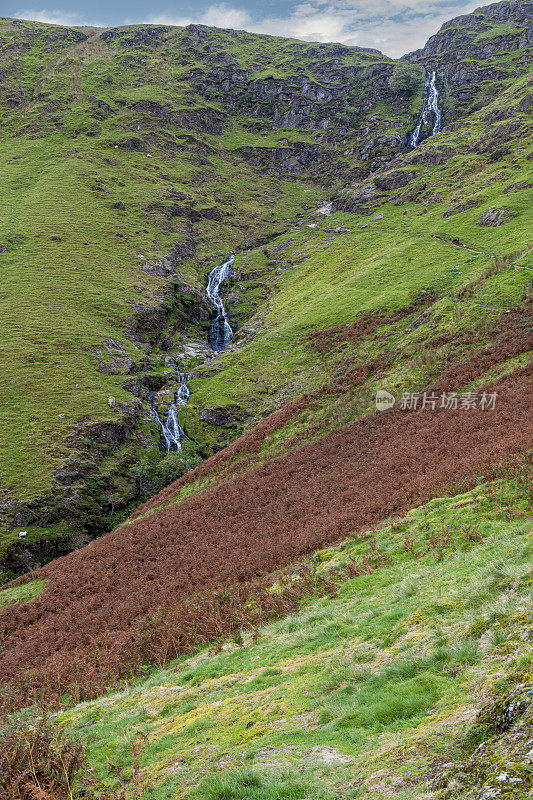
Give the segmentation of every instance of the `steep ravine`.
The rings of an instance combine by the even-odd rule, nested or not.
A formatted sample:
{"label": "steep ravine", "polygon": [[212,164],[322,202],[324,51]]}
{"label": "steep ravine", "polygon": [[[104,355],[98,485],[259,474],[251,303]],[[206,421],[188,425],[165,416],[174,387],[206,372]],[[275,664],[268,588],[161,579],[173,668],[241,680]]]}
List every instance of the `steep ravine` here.
{"label": "steep ravine", "polygon": [[[209,273],[206,290],[206,295],[214,310],[214,314],[209,326],[208,341],[211,348],[215,353],[220,353],[225,349],[233,334],[229,321],[227,312],[220,294],[221,285],[229,278],[236,257],[232,254],[227,261],[216,267]],[[189,376],[185,373],[179,375],[179,388],[174,394],[173,402],[169,406],[164,419],[159,415],[152,393],[148,399],[149,407],[155,421],[160,428],[165,442],[167,454],[173,446],[180,451],[182,438],[189,438],[179,422],[179,409],[186,406],[190,395],[190,391],[187,382]]]}

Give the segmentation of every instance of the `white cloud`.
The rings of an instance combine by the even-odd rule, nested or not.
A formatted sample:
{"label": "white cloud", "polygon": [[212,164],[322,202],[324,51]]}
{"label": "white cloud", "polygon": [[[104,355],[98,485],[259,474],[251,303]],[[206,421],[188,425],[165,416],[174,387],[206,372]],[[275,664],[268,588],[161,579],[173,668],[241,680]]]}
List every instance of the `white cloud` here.
{"label": "white cloud", "polygon": [[[249,29],[253,24],[252,18],[248,11],[244,9],[233,8],[223,3],[216,3],[204,10],[188,16],[178,16],[170,14],[156,14],[143,21],[156,24],[184,26],[193,23],[224,28],[244,29],[245,28]],[[137,23],[141,20],[134,20]]]}
{"label": "white cloud", "polygon": [[372,6],[365,0],[317,0],[297,4],[284,16],[257,17],[244,8],[215,3],[195,14],[175,16],[171,14],[154,15],[142,21],[161,24],[186,25],[193,23],[236,29],[319,42],[333,42],[377,48],[393,57],[398,57],[409,51],[422,47],[429,36],[437,32],[441,24],[455,16],[470,12],[478,3],[469,3],[459,0],[455,3],[434,4],[428,12],[427,0],[372,0]]}
{"label": "white cloud", "polygon": [[78,26],[83,25],[102,26],[100,22],[90,22],[80,14],[76,12],[66,12],[61,10],[37,9],[20,9],[12,16],[15,18],[65,26]]}

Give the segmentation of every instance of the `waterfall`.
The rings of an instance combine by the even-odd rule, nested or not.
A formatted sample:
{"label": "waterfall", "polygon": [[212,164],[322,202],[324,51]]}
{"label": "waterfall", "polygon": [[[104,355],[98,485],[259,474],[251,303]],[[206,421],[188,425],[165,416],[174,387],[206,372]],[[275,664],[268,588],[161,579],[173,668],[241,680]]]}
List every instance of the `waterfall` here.
{"label": "waterfall", "polygon": [[[207,296],[214,308],[216,313],[209,327],[208,340],[213,350],[219,352],[223,351],[232,337],[233,332],[229,324],[227,314],[220,296],[220,285],[229,277],[236,257],[232,255],[226,262],[216,267],[210,272],[206,289]],[[179,408],[186,406],[190,395],[190,391],[187,384],[187,375],[180,375],[180,385],[174,396],[174,401],[169,407],[164,421],[158,413],[152,394],[148,399],[149,408],[155,421],[162,431],[168,453],[173,445],[177,450],[181,450],[181,441],[186,435],[179,423],[178,412]]]}
{"label": "waterfall", "polygon": [[208,298],[215,310],[216,314],[209,327],[208,338],[209,343],[213,350],[219,352],[223,351],[231,338],[233,333],[228,321],[228,317],[219,292],[221,283],[228,278],[236,257],[232,255],[228,260],[221,265],[214,268],[209,274],[206,292]]}
{"label": "waterfall", "polygon": [[186,405],[190,395],[190,391],[187,384],[187,377],[188,376],[184,375],[181,377],[181,381],[179,389],[177,393],[178,400],[180,405]]}
{"label": "waterfall", "polygon": [[436,85],[436,71],[432,71],[426,78],[426,82],[424,88],[424,99],[423,108],[418,120],[417,124],[410,138],[408,143],[410,147],[416,148],[420,141],[420,135],[422,126],[429,115],[433,121],[431,135],[439,134],[441,127],[441,112],[438,106],[439,95]]}
{"label": "waterfall", "polygon": [[178,408],[186,405],[190,395],[190,391],[187,385],[187,375],[182,375],[180,379],[180,387],[174,397],[174,402],[169,406],[165,420],[161,419],[155,406],[152,394],[148,400],[150,410],[155,421],[161,429],[165,442],[168,454],[173,444],[179,451],[181,448],[181,439],[187,436],[179,424],[178,412]]}

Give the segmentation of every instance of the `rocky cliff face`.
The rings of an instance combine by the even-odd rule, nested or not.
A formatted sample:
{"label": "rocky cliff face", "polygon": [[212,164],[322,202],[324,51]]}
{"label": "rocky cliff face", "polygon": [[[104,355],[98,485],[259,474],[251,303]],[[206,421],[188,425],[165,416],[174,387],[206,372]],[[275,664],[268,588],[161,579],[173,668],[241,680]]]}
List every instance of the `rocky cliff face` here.
{"label": "rocky cliff face", "polygon": [[444,23],[438,33],[430,38],[424,48],[407,54],[403,59],[437,70],[441,85],[455,101],[450,111],[456,116],[469,111],[477,104],[482,106],[494,98],[506,79],[514,77],[529,66],[531,62],[533,3],[529,0],[510,0],[479,8],[471,14],[461,16]]}

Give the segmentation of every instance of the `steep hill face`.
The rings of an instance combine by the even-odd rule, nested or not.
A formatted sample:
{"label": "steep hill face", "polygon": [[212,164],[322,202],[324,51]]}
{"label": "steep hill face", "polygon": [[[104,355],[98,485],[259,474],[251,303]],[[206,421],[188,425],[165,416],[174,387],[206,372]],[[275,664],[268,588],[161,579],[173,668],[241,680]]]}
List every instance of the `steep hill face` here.
{"label": "steep hill face", "polygon": [[[3,519],[5,526],[30,527],[30,536],[68,516],[79,516],[78,529],[92,534],[101,531],[101,518],[147,491],[129,472],[147,450],[159,447],[159,429],[142,416],[141,398],[165,384],[166,359],[183,361],[184,343],[205,358],[210,310],[204,293],[205,273],[229,252],[268,241],[309,208],[315,208],[323,192],[315,185],[350,170],[350,160],[337,145],[354,141],[350,95],[369,95],[360,113],[368,115],[393,66],[379,53],[198,28],[142,27],[88,32],[4,19],[1,27],[4,205],[1,257],[6,289],[2,297],[4,388],[2,437],[7,457],[2,460]],[[110,454],[119,477],[86,481]],[[58,552],[73,545],[68,529],[52,530]],[[27,559],[49,557],[54,551],[32,554],[25,543]],[[240,312],[244,322],[256,303],[252,290],[247,312]],[[395,98],[399,119],[406,123],[399,98]],[[99,497],[111,499],[103,510]]]}
{"label": "steep hill face", "polygon": [[[439,138],[401,155],[405,134],[414,127],[422,101],[421,93],[409,98],[388,88],[395,63],[376,51],[307,43],[192,25],[185,29],[156,26],[81,30],[10,20],[0,24],[3,190],[0,241],[3,387],[2,519],[7,533],[0,534],[1,569],[9,577],[77,547],[121,521],[127,510],[276,410],[286,406],[284,424],[258,436],[260,459],[274,457],[307,436],[314,437],[373,410],[371,396],[379,380],[396,389],[424,387],[437,378],[441,366],[472,355],[502,333],[498,318],[528,297],[527,190],[531,180],[527,152],[530,47],[526,26],[532,3],[505,2],[453,21],[409,60],[437,71],[445,126]],[[232,347],[214,359],[206,340],[211,310],[205,295],[206,274],[232,251],[237,253],[226,303],[236,335]],[[191,438],[183,460],[160,451],[158,429],[147,410],[150,392],[163,410],[180,384],[174,365],[189,374],[192,393],[184,423]],[[522,359],[528,343],[518,336],[517,350],[504,350],[507,359]],[[259,456],[245,449],[237,452],[240,470]],[[330,197],[338,211],[331,217],[314,212]],[[343,338],[364,311],[366,327]],[[413,364],[421,343],[427,348],[425,363]],[[297,397],[312,394],[314,414]],[[206,484],[200,475],[193,490]]]}
{"label": "steep hill face", "polygon": [[505,82],[530,65],[530,48],[533,43],[533,34],[531,25],[532,7],[528,0],[511,0],[504,3],[495,3],[478,9],[471,14],[461,16],[444,23],[439,32],[430,38],[424,48],[405,55],[404,59],[438,71],[440,81],[453,100],[449,104],[449,109],[456,115],[475,110],[495,98]]}

